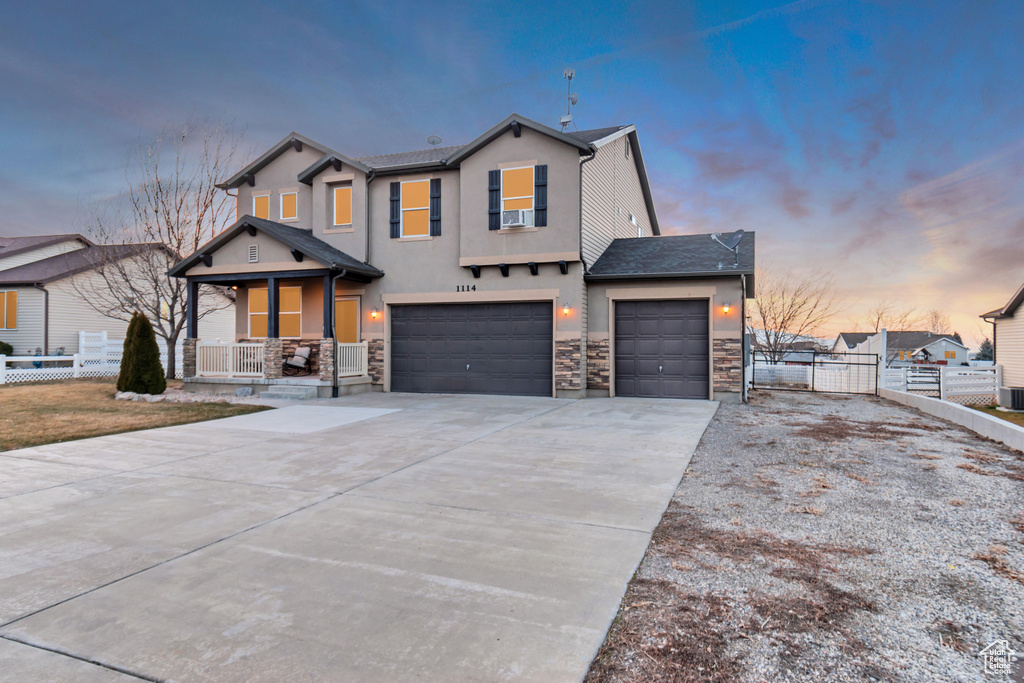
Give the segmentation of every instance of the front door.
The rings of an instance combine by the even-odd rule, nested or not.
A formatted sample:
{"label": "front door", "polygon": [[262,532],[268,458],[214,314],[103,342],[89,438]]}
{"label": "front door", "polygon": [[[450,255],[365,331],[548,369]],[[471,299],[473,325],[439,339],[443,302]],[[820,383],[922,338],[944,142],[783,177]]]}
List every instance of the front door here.
{"label": "front door", "polygon": [[354,298],[336,299],[335,304],[335,335],[338,343],[359,343],[359,300]]}

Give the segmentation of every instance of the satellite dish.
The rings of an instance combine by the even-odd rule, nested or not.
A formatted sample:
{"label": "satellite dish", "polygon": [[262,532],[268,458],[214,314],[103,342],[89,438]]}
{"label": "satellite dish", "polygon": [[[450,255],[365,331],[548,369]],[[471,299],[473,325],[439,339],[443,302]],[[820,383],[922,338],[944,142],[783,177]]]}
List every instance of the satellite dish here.
{"label": "satellite dish", "polygon": [[426,142],[430,145],[435,148],[442,142],[442,138],[436,135],[432,135],[427,138]]}
{"label": "satellite dish", "polygon": [[[723,236],[722,232],[712,234],[712,239],[731,251],[734,255],[735,262],[733,267],[738,267],[738,247],[744,235],[744,231],[741,229]],[[721,263],[719,267],[721,268]]]}
{"label": "satellite dish", "polygon": [[570,101],[572,105],[576,105],[578,102],[578,94],[573,92],[570,96]]}

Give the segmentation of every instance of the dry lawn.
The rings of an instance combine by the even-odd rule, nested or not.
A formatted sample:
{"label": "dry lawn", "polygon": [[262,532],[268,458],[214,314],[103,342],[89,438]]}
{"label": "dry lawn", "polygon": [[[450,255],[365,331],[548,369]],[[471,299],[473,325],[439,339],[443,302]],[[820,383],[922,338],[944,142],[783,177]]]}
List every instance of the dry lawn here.
{"label": "dry lawn", "polygon": [[158,427],[177,425],[227,417],[265,410],[265,407],[223,403],[146,403],[114,400],[115,386],[113,379],[81,380],[25,385],[10,385],[0,388],[0,451]]}
{"label": "dry lawn", "polygon": [[990,416],[998,418],[1016,425],[1024,427],[1024,413],[1016,413],[997,410],[995,406],[978,407],[972,406],[973,408]]}

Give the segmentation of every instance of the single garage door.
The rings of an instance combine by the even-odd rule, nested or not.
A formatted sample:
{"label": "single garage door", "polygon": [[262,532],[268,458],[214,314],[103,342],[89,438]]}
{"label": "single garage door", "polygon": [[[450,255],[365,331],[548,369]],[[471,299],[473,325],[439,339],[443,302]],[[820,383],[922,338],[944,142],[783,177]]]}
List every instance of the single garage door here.
{"label": "single garage door", "polygon": [[620,301],[615,303],[615,392],[617,396],[684,398],[706,399],[709,395],[709,328],[707,300],[660,300],[656,301]]}
{"label": "single garage door", "polygon": [[552,303],[529,303],[457,304],[395,306],[391,307],[391,390],[407,392],[476,393],[551,396],[552,392],[553,341],[552,334],[553,320]]}

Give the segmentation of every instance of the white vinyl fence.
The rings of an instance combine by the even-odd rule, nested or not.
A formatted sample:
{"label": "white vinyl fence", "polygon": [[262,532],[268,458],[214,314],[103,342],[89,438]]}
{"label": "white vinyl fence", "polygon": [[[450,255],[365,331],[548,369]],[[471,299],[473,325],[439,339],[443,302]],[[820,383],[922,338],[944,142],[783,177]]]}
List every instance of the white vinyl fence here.
{"label": "white vinyl fence", "polygon": [[1001,383],[1001,366],[996,365],[985,367],[942,366],[917,366],[893,368],[887,368],[885,372],[885,388],[910,393],[928,396],[963,405],[988,405],[996,403],[998,399],[998,390]]}
{"label": "white vinyl fence", "polygon": [[354,343],[337,343],[335,363],[338,377],[363,376],[367,375],[368,369],[368,341]]}
{"label": "white vinyl fence", "polygon": [[[72,355],[30,356],[0,356],[0,384],[57,380],[84,377],[114,376],[119,375],[124,339],[107,339],[107,332],[79,332],[79,353]],[[176,348],[176,376],[181,377],[183,370],[183,358],[182,345],[180,341]],[[158,337],[162,365],[167,368],[166,342]]]}
{"label": "white vinyl fence", "polygon": [[196,376],[203,377],[263,377],[264,344],[260,342],[233,343],[209,342],[198,342],[196,348]]}

